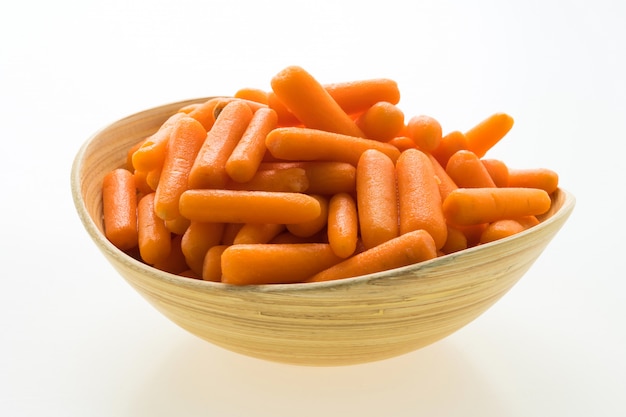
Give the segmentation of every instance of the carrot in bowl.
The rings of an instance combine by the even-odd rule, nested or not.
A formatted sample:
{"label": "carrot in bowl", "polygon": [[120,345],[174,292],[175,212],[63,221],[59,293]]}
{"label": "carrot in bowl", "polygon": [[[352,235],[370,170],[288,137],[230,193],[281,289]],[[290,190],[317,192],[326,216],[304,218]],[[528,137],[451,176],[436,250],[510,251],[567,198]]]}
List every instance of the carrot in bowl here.
{"label": "carrot in bowl", "polygon": [[289,66],[277,73],[271,80],[272,90],[281,101],[302,123],[308,127],[351,136],[362,137],[363,134],[354,121],[340,106],[317,80],[309,73],[300,66]]}
{"label": "carrot in bowl", "polygon": [[252,285],[301,282],[320,271],[343,260],[332,251],[329,244],[321,243],[281,244],[271,243],[273,244],[245,244],[233,245],[225,249],[221,256],[222,283],[238,285]]}
{"label": "carrot in bowl", "polygon": [[375,140],[329,132],[310,128],[292,127],[284,127],[272,130],[266,137],[266,145],[270,153],[277,158],[296,161],[331,161],[346,162],[356,166],[361,155],[366,149],[375,149],[384,153],[394,161],[398,158],[400,151],[393,145]]}
{"label": "carrot in bowl", "polygon": [[313,197],[302,193],[234,190],[212,189],[192,189],[184,192],[180,199],[180,211],[182,215],[193,221],[231,223],[298,223],[313,220],[320,215],[321,209],[319,201]]}
{"label": "carrot in bowl", "polygon": [[429,233],[423,230],[417,230],[399,236],[374,247],[361,252],[321,271],[309,278],[306,282],[320,282],[359,276],[383,271],[416,263],[435,258],[437,254],[434,241]]}
{"label": "carrot in bowl", "polygon": [[548,211],[551,205],[550,195],[544,190],[532,188],[489,188],[459,188],[450,193],[443,203],[443,212],[449,222],[456,225],[473,225],[493,222],[497,220],[510,219],[526,216],[543,214]]}
{"label": "carrot in bowl", "polygon": [[137,217],[136,213],[137,207],[137,194],[135,182],[133,174],[126,169],[118,168],[108,173],[103,179],[102,192],[102,198],[105,236],[117,247],[122,250],[127,250],[136,247],[138,243]]}

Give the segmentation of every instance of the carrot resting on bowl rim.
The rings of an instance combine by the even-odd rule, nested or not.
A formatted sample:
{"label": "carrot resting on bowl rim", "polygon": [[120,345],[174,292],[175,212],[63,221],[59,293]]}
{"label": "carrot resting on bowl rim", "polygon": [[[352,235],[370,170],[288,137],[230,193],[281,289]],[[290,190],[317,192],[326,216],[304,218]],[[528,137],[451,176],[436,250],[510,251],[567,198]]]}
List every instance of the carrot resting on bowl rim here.
{"label": "carrot resting on bowl rim", "polygon": [[157,131],[128,151],[127,164],[105,176],[102,191],[105,236],[123,251],[137,250],[142,261],[153,266],[165,265],[172,251],[186,263],[177,269],[182,276],[241,285],[323,281],[351,277],[396,268],[511,236],[539,223],[537,216],[550,210],[550,196],[558,187],[558,175],[550,169],[512,169],[502,161],[484,157],[510,130],[514,120],[505,113],[495,113],[463,132],[456,129],[443,136],[441,125],[433,116],[420,114],[404,120],[404,113],[398,106],[400,95],[396,82],[384,78],[323,85],[301,67],[290,66],[271,79],[272,91],[244,87],[229,98],[214,98],[183,108],[169,117]]}

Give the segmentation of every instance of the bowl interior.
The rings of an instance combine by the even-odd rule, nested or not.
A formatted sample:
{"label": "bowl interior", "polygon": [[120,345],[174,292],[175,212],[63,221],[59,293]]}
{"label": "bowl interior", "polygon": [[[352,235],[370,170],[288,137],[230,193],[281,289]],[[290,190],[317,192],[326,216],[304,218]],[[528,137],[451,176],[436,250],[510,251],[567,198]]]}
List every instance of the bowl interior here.
{"label": "bowl interior", "polygon": [[540,225],[512,237],[418,264],[370,275],[330,282],[239,287],[181,277],[154,269],[118,250],[104,237],[102,222],[101,184],[105,174],[124,163],[129,148],[153,132],[175,111],[184,105],[208,99],[200,98],[170,104],[135,114],[109,125],[92,136],[77,153],[71,173],[72,194],[79,217],[93,241],[124,279],[156,308],[175,323],[202,338],[232,351],[268,360],[303,365],[345,365],[380,360],[412,351],[441,339],[471,322],[505,294],[525,273],[564,224],[574,208],[575,200],[571,193],[561,189],[554,192],[552,209],[542,217]]}

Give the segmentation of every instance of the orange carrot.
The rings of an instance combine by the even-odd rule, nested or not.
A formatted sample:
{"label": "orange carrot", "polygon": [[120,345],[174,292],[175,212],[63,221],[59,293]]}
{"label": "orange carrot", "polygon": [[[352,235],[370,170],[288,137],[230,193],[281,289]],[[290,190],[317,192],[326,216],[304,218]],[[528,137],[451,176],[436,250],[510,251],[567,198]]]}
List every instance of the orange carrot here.
{"label": "orange carrot", "polygon": [[549,169],[543,168],[531,168],[529,169],[509,169],[508,183],[507,186],[512,187],[520,187],[537,188],[545,190],[548,194],[552,194],[558,187],[559,179],[557,173]]}
{"label": "orange carrot", "polygon": [[267,135],[277,125],[277,116],[274,110],[267,108],[261,108],[255,112],[241,138],[226,161],[225,169],[230,178],[238,182],[245,182],[251,180],[257,170],[259,165],[263,159],[266,150],[265,145],[265,139]]}
{"label": "orange carrot", "polygon": [[142,260],[148,264],[153,265],[163,261],[169,256],[171,249],[171,234],[167,229],[163,220],[155,214],[155,193],[150,193],[145,196],[139,201],[137,210],[138,226],[138,244],[140,253]]}
{"label": "orange carrot", "polygon": [[410,137],[406,136],[397,136],[387,141],[387,143],[392,145],[402,152],[402,151],[413,148],[417,148],[417,146],[413,140]]}
{"label": "orange carrot", "polygon": [[549,210],[551,203],[550,196],[544,190],[531,188],[460,188],[451,192],[443,203],[443,212],[450,223],[457,225],[468,225],[484,223],[490,223],[497,220],[508,219],[531,215],[543,214]]}
{"label": "orange carrot", "polygon": [[265,223],[247,223],[240,228],[234,239],[233,244],[242,244],[265,243],[269,242],[285,230],[285,224]]}
{"label": "orange carrot", "polygon": [[238,233],[245,224],[246,223],[226,223],[224,227],[222,238],[220,243],[223,245],[230,245],[234,244],[234,241]]}
{"label": "orange carrot", "polygon": [[493,222],[488,225],[481,235],[480,240],[480,244],[488,243],[497,240],[511,236],[521,232],[525,229],[520,223],[514,220],[506,219],[498,220]]}
{"label": "orange carrot", "polygon": [[207,252],[204,259],[204,260],[201,278],[206,281],[220,282],[222,276],[221,261],[221,257],[223,253],[230,245],[218,245],[210,248]]}
{"label": "orange carrot", "polygon": [[288,231],[281,233],[274,238],[269,243],[276,244],[280,243],[283,244],[287,243],[291,244],[300,243],[328,243],[328,236],[325,230],[324,230],[312,236],[306,237],[297,236]]}
{"label": "orange carrot", "polygon": [[453,190],[459,187],[454,181],[448,174],[438,161],[432,154],[428,153],[427,155],[431,161],[433,168],[437,181],[439,188],[441,198],[442,202],[452,190]]}
{"label": "orange carrot", "polygon": [[265,244],[233,245],[227,248],[221,255],[222,282],[237,285],[250,285],[301,282],[320,271],[342,260],[332,250],[329,244],[319,243],[305,244]]}
{"label": "orange carrot", "polygon": [[504,187],[508,185],[509,170],[507,166],[503,161],[496,159],[484,159],[484,158],[480,160],[484,166],[492,179],[496,187]]}
{"label": "orange carrot", "polygon": [[431,151],[433,155],[443,167],[445,167],[450,157],[456,152],[460,150],[468,150],[467,140],[464,134],[459,131],[452,131],[442,137],[438,147]]}
{"label": "orange carrot", "polygon": [[183,113],[188,115],[190,113],[194,110],[198,108],[203,103],[192,103],[183,106],[178,109],[178,113]]}
{"label": "orange carrot", "polygon": [[281,223],[286,224],[304,222],[317,218],[320,214],[321,208],[318,200],[308,195],[299,193],[279,192],[249,191],[210,189],[192,189],[184,192],[180,199],[180,213],[191,220],[210,222],[237,223]]}
{"label": "orange carrot", "polygon": [[222,101],[222,97],[213,97],[215,98],[210,98],[194,107],[188,114],[189,116],[195,119],[201,123],[207,132],[211,129],[215,121],[215,109],[218,103]]}
{"label": "orange carrot", "polygon": [[183,236],[181,244],[181,248],[189,268],[199,275],[202,275],[202,267],[205,255],[209,248],[221,243],[222,236],[224,229],[224,224],[220,223],[200,222],[192,221]]}
{"label": "orange carrot", "polygon": [[154,191],[148,183],[148,173],[144,171],[134,170],[133,174],[134,178],[135,184],[138,194],[143,195],[150,193]]}
{"label": "orange carrot", "polygon": [[156,191],[160,178],[161,172],[161,168],[158,168],[147,172],[145,177],[146,183],[151,190]]}
{"label": "orange carrot", "polygon": [[188,180],[188,188],[217,188],[224,187],[228,180],[228,175],[225,168],[227,160],[248,126],[253,115],[252,111],[248,105],[240,100],[235,100],[228,103],[220,113],[211,129],[208,133],[206,139],[193,163]]}
{"label": "orange carrot", "polygon": [[377,102],[387,102],[395,105],[399,103],[400,99],[400,92],[397,84],[394,80],[383,78],[374,78],[344,82],[340,82],[329,84],[323,84],[326,90],[346,113],[351,115],[355,114],[359,114],[365,111]]}
{"label": "orange carrot", "polygon": [[289,66],[282,70],[272,78],[271,85],[275,94],[296,117],[307,127],[351,136],[362,137],[363,134],[354,121],[339,105],[319,82],[305,70],[298,66]]}
{"label": "orange carrot", "polygon": [[186,261],[181,249],[181,244],[182,236],[178,235],[172,238],[171,243],[171,249],[169,255],[165,258],[161,260],[153,265],[157,269],[174,274],[180,274],[188,269]]}
{"label": "orange carrot", "polygon": [[400,131],[404,128],[404,114],[402,110],[395,105],[388,102],[381,101],[374,104],[370,107],[356,119],[356,124],[367,138],[383,141],[387,141],[398,135]]}
{"label": "orange carrot", "polygon": [[166,227],[171,233],[178,235],[183,235],[186,231],[190,224],[190,220],[185,218],[181,216],[171,219],[165,221]]}
{"label": "orange carrot", "polygon": [[398,236],[398,199],[397,195],[394,163],[388,156],[376,150],[366,150],[362,155],[356,168],[356,187],[357,207],[359,219],[360,235],[366,248],[371,248]]}
{"label": "orange carrot", "polygon": [[134,145],[127,151],[127,155],[125,164],[124,168],[131,172],[134,172],[135,170],[132,160],[134,153],[144,144],[147,139],[147,138],[140,141]]}
{"label": "orange carrot", "polygon": [[422,229],[427,231],[433,238],[438,250],[445,244],[447,236],[447,227],[442,208],[442,201],[439,187],[430,158],[424,152],[414,149],[410,149],[402,153],[396,164],[396,170],[399,204],[400,233],[404,234],[414,230]]}
{"label": "orange carrot", "polygon": [[495,184],[485,166],[477,156],[473,152],[465,150],[460,150],[451,156],[446,166],[446,171],[452,180],[456,183],[458,187],[465,188],[472,188],[495,187]]}
{"label": "orange carrot", "polygon": [[430,234],[423,230],[417,230],[399,236],[370,249],[363,251],[312,276],[307,282],[316,282],[334,280],[371,274],[405,266],[434,258],[438,255],[435,244]]}
{"label": "orange carrot", "polygon": [[447,238],[445,243],[441,250],[444,254],[448,254],[460,251],[465,249],[469,247],[467,238],[465,234],[460,229],[448,225]]}
{"label": "orange carrot", "polygon": [[252,101],[267,105],[269,101],[268,98],[268,92],[262,89],[247,87],[249,88],[242,88],[237,91],[234,95],[235,98],[243,99]]}
{"label": "orange carrot", "polygon": [[328,219],[328,210],[329,202],[326,197],[318,195],[310,195],[318,201],[321,209],[319,215],[315,218],[309,221],[292,224],[287,224],[286,227],[288,231],[297,236],[304,237],[309,237],[316,234],[326,227]]}
{"label": "orange carrot", "polygon": [[515,220],[519,223],[526,229],[533,227],[539,224],[540,223],[539,219],[535,216],[530,215],[532,216],[525,216],[514,219]]}
{"label": "orange carrot", "polygon": [[331,161],[346,162],[356,166],[361,155],[366,149],[375,149],[384,153],[394,161],[398,158],[400,151],[392,145],[379,141],[334,133],[315,129],[294,127],[275,128],[268,134],[266,140],[266,146],[274,157],[287,160],[304,161]]}
{"label": "orange carrot", "polygon": [[190,117],[181,117],[173,126],[166,154],[155,195],[155,209],[158,216],[166,221],[179,217],[178,203],[181,193],[187,189],[188,179],[193,162],[205,140],[207,133],[202,125],[196,120]]}
{"label": "orange carrot", "polygon": [[331,195],[344,192],[351,193],[355,192],[356,178],[356,166],[345,162],[325,161],[304,161],[302,162],[285,162],[265,163],[261,164],[260,169],[264,170],[279,169],[303,169],[308,180],[308,188],[304,189],[311,194]]}
{"label": "orange carrot", "polygon": [[135,169],[147,172],[156,169],[161,169],[163,164],[170,136],[173,128],[177,121],[185,116],[183,113],[175,113],[164,122],[155,133],[148,137],[136,151],[132,154],[132,164]]}
{"label": "orange carrot", "polygon": [[355,253],[358,237],[358,222],[357,207],[356,203],[350,194],[344,193],[339,193],[334,195],[330,198],[328,210],[328,220],[327,231],[329,244],[336,255],[342,258],[347,258]]}
{"label": "orange carrot", "polygon": [[267,97],[268,103],[268,107],[272,109],[276,112],[277,116],[277,122],[278,126],[284,127],[289,126],[301,126],[302,122],[296,118],[296,117],[278,97],[273,91],[269,91]]}
{"label": "orange carrot", "polygon": [[137,205],[137,193],[133,174],[129,171],[122,168],[118,168],[108,173],[103,179],[102,192],[102,200],[104,219],[104,227],[105,235],[113,245],[122,250],[127,250],[137,246],[138,242],[137,217],[136,215]]}
{"label": "orange carrot", "polygon": [[406,135],[413,139],[418,148],[426,152],[431,152],[438,147],[442,139],[442,128],[438,120],[430,116],[424,115],[419,115],[410,118],[407,124]]}
{"label": "orange carrot", "polygon": [[289,167],[282,169],[265,169],[256,172],[250,180],[244,183],[236,182],[232,180],[227,182],[224,188],[234,190],[263,191],[290,192],[303,192],[309,190],[309,179],[305,170],[297,167]]}
{"label": "orange carrot", "polygon": [[495,113],[465,132],[465,136],[467,141],[467,149],[475,153],[480,159],[509,132],[513,125],[514,121],[512,117],[505,113]]}

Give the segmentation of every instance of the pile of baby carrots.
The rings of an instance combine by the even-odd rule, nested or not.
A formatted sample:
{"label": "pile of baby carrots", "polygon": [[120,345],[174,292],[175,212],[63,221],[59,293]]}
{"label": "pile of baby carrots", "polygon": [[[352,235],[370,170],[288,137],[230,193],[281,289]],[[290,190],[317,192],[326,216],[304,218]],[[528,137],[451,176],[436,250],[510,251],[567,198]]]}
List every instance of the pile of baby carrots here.
{"label": "pile of baby carrots", "polygon": [[502,161],[485,156],[513,127],[513,119],[503,112],[491,115],[468,130],[443,133],[440,123],[432,116],[418,115],[408,118],[399,106],[400,92],[396,82],[385,78],[323,84],[300,66],[288,66],[271,78],[271,89],[243,88],[230,97],[213,98],[180,109],[161,125],[156,132],[129,149],[126,165],[107,174],[102,185],[104,228],[106,237],[117,247],[156,268],[186,277],[239,285],[328,281],[374,273],[420,262],[516,234],[539,223],[538,216],[550,210],[552,193],[558,188],[558,175],[546,168],[524,169],[509,167]]}

